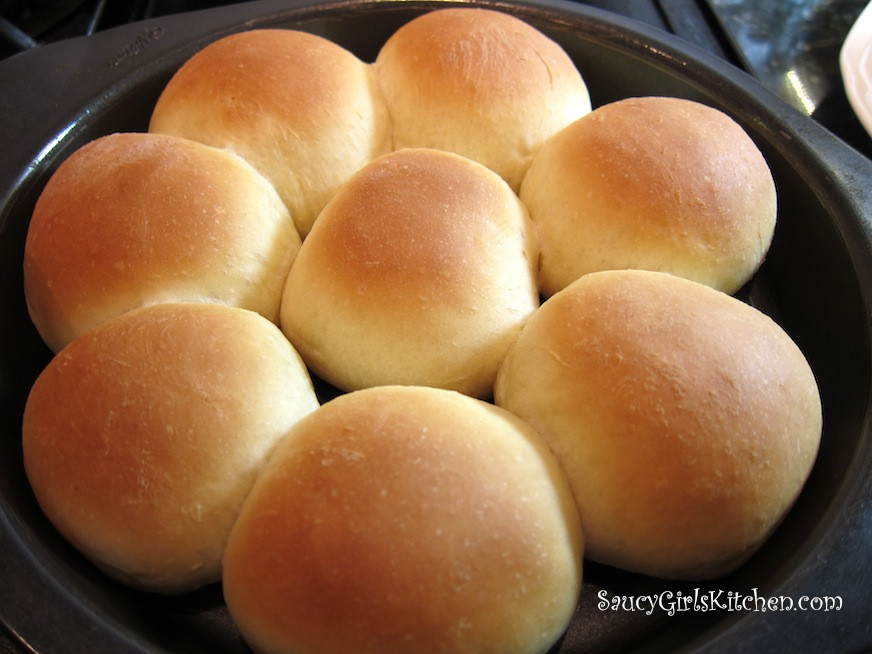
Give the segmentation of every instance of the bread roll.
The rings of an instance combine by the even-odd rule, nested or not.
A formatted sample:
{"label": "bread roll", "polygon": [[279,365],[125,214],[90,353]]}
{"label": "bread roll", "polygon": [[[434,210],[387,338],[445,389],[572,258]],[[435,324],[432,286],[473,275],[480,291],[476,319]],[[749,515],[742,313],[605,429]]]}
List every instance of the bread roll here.
{"label": "bread roll", "polygon": [[24,248],[24,289],[31,318],[45,342],[54,352],[96,325],[133,308],[160,302],[179,301],[218,302],[253,310],[277,322],[282,285],[301,243],[287,210],[271,185],[246,162],[234,154],[175,137],[125,132],[99,138],[73,153],[53,174],[36,203]]}
{"label": "bread roll", "polygon": [[153,110],[149,131],[178,135],[238,152],[271,181],[290,210],[300,234],[305,237],[319,212],[340,185],[354,172],[375,157],[390,150],[389,118],[375,88],[371,67],[344,48],[320,36],[288,29],[260,29],[230,35],[210,44],[188,60],[166,85]]}
{"label": "bread roll", "polygon": [[732,294],[748,281],[762,263],[772,240],[776,218],[776,188],[763,155],[745,131],[725,113],[695,101],[664,97],[627,98],[601,107],[559,132],[540,150],[525,177],[520,194],[540,232],[542,251],[540,281],[544,295],[551,295],[584,274],[600,270],[634,268],[671,272]]}
{"label": "bread roll", "polygon": [[577,604],[581,581],[582,538],[569,487],[552,455],[530,427],[501,409],[457,393],[432,388],[380,387],[340,396],[298,423],[276,451],[245,504],[233,529],[224,560],[224,594],[231,615],[254,651],[353,654],[496,652],[503,654],[546,652],[565,630]]}
{"label": "bread roll", "polygon": [[456,390],[478,397],[490,396],[497,368],[526,317],[538,306],[535,274],[536,244],[525,209],[505,182],[485,167],[455,154],[429,149],[408,149],[385,155],[358,172],[327,206],[304,243],[286,282],[281,310],[281,327],[314,373],[345,391],[386,384],[425,385]]}
{"label": "bread roll", "polygon": [[309,376],[300,359],[276,326],[253,312],[227,306],[206,304],[162,304],[131,311],[98,327],[65,347],[38,377],[28,397],[23,418],[23,450],[26,473],[42,509],[63,536],[106,573],[133,587],[163,593],[177,593],[219,580],[225,544],[242,503],[274,445],[295,422],[318,407]]}
{"label": "bread roll", "polygon": [[450,8],[429,12],[400,27],[384,44],[375,61],[377,78],[391,116],[394,148],[427,147],[455,152],[482,163],[502,176],[516,192],[533,154],[548,137],[592,109],[587,88],[573,62],[558,44],[519,18],[493,10],[474,8]]}
{"label": "bread roll", "polygon": [[664,578],[699,579],[719,577],[737,568],[765,541],[796,499],[812,467],[820,441],[822,417],[817,385],[806,359],[788,335],[767,316],[743,302],[701,284],[663,273],[643,271],[608,271],[589,274],[547,300],[526,325],[500,371],[495,390],[496,403],[527,420],[544,435],[566,471],[578,505],[590,560]]}

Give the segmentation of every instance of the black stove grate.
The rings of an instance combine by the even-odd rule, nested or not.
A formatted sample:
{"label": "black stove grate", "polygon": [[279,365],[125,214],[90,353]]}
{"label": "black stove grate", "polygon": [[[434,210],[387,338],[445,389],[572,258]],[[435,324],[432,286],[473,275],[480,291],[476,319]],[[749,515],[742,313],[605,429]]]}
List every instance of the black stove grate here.
{"label": "black stove grate", "polygon": [[[44,44],[72,37],[86,35],[105,29],[143,19],[224,5],[239,0],[133,0],[129,2],[114,2],[104,0],[0,0],[0,58]],[[582,2],[628,16],[679,35],[724,58],[737,62],[706,0],[581,0]]]}
{"label": "black stove grate", "polygon": [[69,38],[87,35],[110,28],[154,17],[225,5],[238,0],[132,0],[124,2],[104,0],[1,0],[0,5],[0,59],[41,45]]}

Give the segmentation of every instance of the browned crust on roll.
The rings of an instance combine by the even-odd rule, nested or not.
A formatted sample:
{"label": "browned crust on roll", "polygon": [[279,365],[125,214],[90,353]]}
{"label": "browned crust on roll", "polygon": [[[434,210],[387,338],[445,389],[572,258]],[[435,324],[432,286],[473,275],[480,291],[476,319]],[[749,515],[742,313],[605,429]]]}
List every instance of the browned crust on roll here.
{"label": "browned crust on roll", "polygon": [[133,311],[102,325],[68,345],[50,363],[33,385],[25,408],[22,431],[25,470],[42,509],[59,531],[105,572],[134,587],[165,593],[182,592],[219,579],[225,542],[242,503],[272,448],[296,421],[319,406],[303,363],[276,326],[253,312],[219,305],[197,304],[164,304]]}
{"label": "browned crust on roll", "polygon": [[149,131],[174,134],[237,152],[271,181],[291,212],[301,236],[306,236],[321,209],[341,184],[359,168],[390,149],[389,119],[376,88],[370,66],[342,47],[322,37],[297,30],[281,29],[257,29],[230,35],[211,43],[185,62],[163,90],[151,117]]}
{"label": "browned crust on roll", "polygon": [[567,472],[582,516],[589,558],[642,573],[675,578],[711,578],[733,571],[763,543],[796,499],[814,463],[820,440],[822,417],[817,385],[806,359],[786,333],[760,311],[706,286],[663,273],[640,271],[608,271],[585,276],[545,302],[527,324],[500,371],[495,390],[496,403],[526,419],[545,436]]}
{"label": "browned crust on roll", "polygon": [[556,461],[532,429],[505,411],[456,393],[429,388],[381,387],[341,396],[299,423],[278,449],[251,494],[234,529],[225,558],[224,588],[228,606],[248,642],[258,651],[311,651],[356,653],[478,651],[483,643],[497,652],[546,652],[562,633],[574,611],[581,582],[581,535],[571,496]]}
{"label": "browned crust on roll", "polygon": [[28,231],[24,255],[24,287],[31,318],[50,349],[57,351],[81,334],[108,319],[140,306],[169,301],[202,301],[224,303],[255,311],[277,322],[283,282],[301,243],[287,210],[270,184],[247,163],[234,154],[183,139],[162,135],[127,133],[104,136],[82,147],[65,160],[51,178],[37,201]]}
{"label": "browned crust on roll", "polygon": [[579,71],[561,46],[519,18],[498,11],[466,7],[436,10],[416,18],[395,31],[380,50],[375,65],[379,84],[391,116],[394,147],[430,147],[455,152],[484,164],[502,176],[516,191],[534,152],[555,132],[591,110],[589,94]]}
{"label": "browned crust on roll", "polygon": [[524,207],[503,180],[485,167],[452,153],[426,149],[407,149],[383,156],[356,174],[328,205],[305,242],[286,282],[281,311],[281,327],[314,372],[346,391],[390,383],[438,386],[479,396],[489,396],[497,367],[525,318],[539,305],[535,279],[536,243]]}
{"label": "browned crust on roll", "polygon": [[541,283],[544,294],[550,295],[584,274],[600,270],[634,268],[672,272],[732,294],[751,278],[763,261],[772,240],[776,218],[776,191],[770,170],[760,150],[738,123],[722,112],[698,102],[668,97],[628,98],[600,107],[563,130],[541,149],[524,180],[520,194],[538,228],[542,240]]}

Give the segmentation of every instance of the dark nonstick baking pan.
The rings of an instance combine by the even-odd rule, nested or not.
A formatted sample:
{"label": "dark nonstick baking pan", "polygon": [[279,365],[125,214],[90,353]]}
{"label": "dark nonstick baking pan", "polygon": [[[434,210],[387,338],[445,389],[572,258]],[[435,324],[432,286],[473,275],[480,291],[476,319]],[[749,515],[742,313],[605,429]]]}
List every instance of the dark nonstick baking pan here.
{"label": "dark nonstick baking pan", "polygon": [[[804,350],[819,382],[824,408],[824,432],[818,461],[799,500],[771,539],[744,567],[728,577],[705,583],[668,582],[586,563],[586,580],[576,617],[554,652],[771,651],[858,652],[872,647],[869,606],[872,599],[872,444],[870,440],[870,300],[872,293],[872,163],[739,70],[671,36],[601,10],[563,2],[474,0],[462,3],[510,12],[550,35],[568,51],[587,80],[595,106],[627,96],[673,95],[713,104],[736,118],[757,142],[773,169],[779,195],[778,224],[769,257],[740,296],[773,316]],[[28,319],[22,288],[23,244],[32,208],[49,175],[65,157],[92,138],[115,131],[145,131],[154,101],[176,68],[205,44],[234,31],[264,27],[286,27],[314,32],[333,40],[371,62],[384,40],[400,25],[420,13],[450,4],[439,1],[352,0],[325,4],[265,0],[137,23],[45,47],[0,62],[0,343],[0,618],[11,636],[35,652],[247,652],[226,611],[217,585],[171,599],[129,590],[103,576],[61,538],[42,515],[27,484],[21,461],[21,416],[29,387],[50,357]]]}

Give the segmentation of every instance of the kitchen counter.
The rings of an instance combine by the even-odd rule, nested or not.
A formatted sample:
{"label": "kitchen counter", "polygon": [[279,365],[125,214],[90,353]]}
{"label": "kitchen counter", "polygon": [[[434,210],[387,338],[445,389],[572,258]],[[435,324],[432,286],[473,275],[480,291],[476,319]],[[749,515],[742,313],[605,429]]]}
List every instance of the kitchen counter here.
{"label": "kitchen counter", "polygon": [[839,54],[848,32],[866,5],[868,0],[769,0],[758,2],[742,0],[709,0],[737,57],[739,65],[796,108],[809,115],[868,156],[872,155],[872,141],[853,112],[846,97],[839,67]]}

